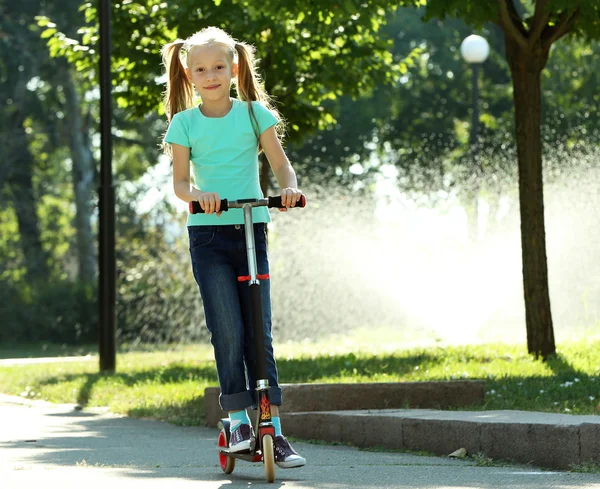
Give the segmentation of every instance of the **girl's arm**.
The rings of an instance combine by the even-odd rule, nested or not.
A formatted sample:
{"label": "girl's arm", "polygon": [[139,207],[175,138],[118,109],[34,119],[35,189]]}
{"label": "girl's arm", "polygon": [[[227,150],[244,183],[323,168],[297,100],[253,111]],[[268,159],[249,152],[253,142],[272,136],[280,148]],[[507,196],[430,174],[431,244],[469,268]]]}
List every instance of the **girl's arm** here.
{"label": "girl's arm", "polygon": [[190,185],[190,148],[176,144],[172,144],[173,166],[173,187],[176,196],[187,203],[198,199],[199,190]]}
{"label": "girl's arm", "polygon": [[271,127],[262,133],[260,138],[260,142],[269,162],[275,177],[281,189],[282,204],[288,207],[293,207],[300,199],[302,194],[298,188],[296,174],[288,158],[283,149],[274,127]]}
{"label": "girl's arm", "polygon": [[217,216],[221,215],[220,208],[221,200],[219,195],[216,193],[205,192],[192,186],[190,180],[190,148],[176,144],[172,144],[173,166],[173,187],[176,196],[185,202],[198,201],[201,207],[208,215],[217,212]]}

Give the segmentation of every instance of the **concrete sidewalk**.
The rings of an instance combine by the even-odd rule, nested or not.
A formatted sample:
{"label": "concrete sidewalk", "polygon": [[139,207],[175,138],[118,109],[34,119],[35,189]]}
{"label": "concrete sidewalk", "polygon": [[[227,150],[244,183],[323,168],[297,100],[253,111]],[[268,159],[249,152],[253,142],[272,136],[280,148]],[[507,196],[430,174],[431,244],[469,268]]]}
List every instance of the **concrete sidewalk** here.
{"label": "concrete sidewalk", "polygon": [[348,446],[332,446],[295,442],[294,446],[309,462],[303,469],[286,470],[276,469],[276,483],[266,484],[262,464],[237,463],[233,474],[225,475],[218,466],[216,449],[217,429],[201,427],[181,427],[155,421],[129,418],[95,410],[76,410],[74,405],[56,405],[0,396],[0,488],[5,489],[27,489],[35,487],[69,489],[89,488],[168,489],[243,489],[262,487],[296,489],[340,489],[349,488],[382,489],[443,489],[452,488],[491,489],[596,489],[600,486],[600,474],[590,474],[544,471],[531,467],[477,467],[473,460],[456,460],[445,457],[426,457],[409,454],[362,451]]}

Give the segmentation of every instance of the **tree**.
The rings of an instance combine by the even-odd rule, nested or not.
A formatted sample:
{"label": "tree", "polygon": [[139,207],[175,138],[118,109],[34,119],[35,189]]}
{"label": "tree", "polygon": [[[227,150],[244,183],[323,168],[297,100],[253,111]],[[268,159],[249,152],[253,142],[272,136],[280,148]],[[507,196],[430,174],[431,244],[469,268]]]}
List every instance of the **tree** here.
{"label": "tree", "polygon": [[18,223],[20,242],[28,277],[31,282],[41,281],[48,276],[47,253],[43,250],[37,205],[38,194],[34,180],[34,157],[28,145],[29,135],[27,106],[34,104],[35,96],[27,86],[28,82],[38,73],[39,67],[44,61],[43,56],[37,55],[42,44],[37,36],[28,29],[28,19],[32,19],[35,14],[35,6],[29,2],[24,5],[0,5],[0,16],[0,92],[5,103],[0,110],[0,129],[3,136],[1,140],[4,156],[0,165],[0,192],[8,194],[12,202]]}
{"label": "tree", "polygon": [[[94,150],[92,143],[93,136],[96,132],[94,119],[98,116],[96,87],[91,79],[82,77],[65,57],[50,57],[47,49],[42,51],[49,60],[45,72],[40,74],[46,83],[51,84],[56,95],[52,109],[65,115],[56,124],[61,130],[62,138],[61,143],[69,148],[71,170],[68,177],[73,186],[75,239],[72,248],[77,260],[78,282],[85,284],[93,284],[96,273],[96,249],[92,222],[95,210],[94,190],[98,183]],[[129,177],[136,178],[157,158],[151,149],[156,149],[156,141],[160,133],[155,124],[149,123],[139,124],[136,133],[132,135],[131,127],[124,125],[122,112],[117,108],[112,115],[118,127],[114,134],[115,142],[117,172],[123,170]],[[58,24],[65,35],[70,38],[77,35],[77,31],[85,22],[84,14],[80,10],[82,0],[46,0],[39,4],[33,13],[37,21],[37,26],[31,17],[29,28],[44,39],[53,36]],[[146,150],[141,156],[139,151],[128,148],[124,150],[123,145],[130,146],[133,144],[145,146]],[[56,25],[48,22],[49,16],[55,21]],[[124,134],[132,136],[128,138]]]}
{"label": "tree", "polygon": [[[140,117],[160,110],[161,95],[164,90],[160,60],[160,48],[177,37],[184,38],[204,27],[214,25],[223,28],[237,37],[255,45],[260,58],[259,65],[267,90],[273,97],[288,123],[288,139],[298,142],[306,132],[333,122],[332,114],[322,102],[344,95],[355,97],[380,83],[392,83],[397,79],[402,62],[394,62],[390,52],[391,40],[378,35],[379,28],[385,20],[386,10],[392,2],[388,0],[373,0],[359,9],[359,3],[352,0],[341,2],[335,0],[311,1],[266,0],[257,4],[243,0],[216,0],[203,2],[201,6],[194,0],[183,0],[172,6],[158,0],[131,1],[115,0],[113,4],[113,60],[114,82],[119,88],[116,94],[118,104],[133,117]],[[66,53],[88,79],[95,77],[97,62],[96,42],[98,34],[97,11],[90,3],[86,9],[87,26],[81,28],[81,39],[72,39],[52,27],[50,45],[54,53]]]}
{"label": "tree", "polygon": [[[582,37],[589,40],[600,38],[600,5],[594,0],[528,0],[523,3],[519,0],[500,0],[484,2],[476,0],[429,0],[427,4],[427,17],[432,18],[459,17],[469,24],[480,26],[486,22],[494,22],[504,31],[507,61],[512,75],[519,177],[519,191],[524,293],[526,316],[528,351],[537,357],[547,358],[556,353],[555,342],[549,295],[544,210],[541,123],[541,75],[548,61],[552,45],[567,35]],[[413,5],[415,1],[403,3]]]}
{"label": "tree", "polygon": [[[8,155],[0,175],[4,175],[18,220],[22,251],[30,282],[47,277],[50,269],[49,263],[54,251],[43,246],[41,235],[47,232],[39,218],[43,213],[40,204],[44,197],[44,184],[36,184],[36,175],[41,169],[39,154],[32,150],[33,140],[43,134],[52,134],[52,143],[67,139],[71,151],[72,177],[76,205],[75,210],[76,244],[79,278],[89,284],[95,276],[95,253],[91,222],[91,190],[93,186],[94,163],[89,144],[87,144],[89,129],[83,127],[79,95],[71,66],[64,61],[51,59],[44,39],[40,38],[41,29],[35,25],[35,16],[42,14],[53,13],[62,19],[69,19],[70,28],[74,31],[83,19],[77,8],[80,4],[79,0],[57,1],[49,0],[41,2],[23,2],[0,8],[2,15],[0,50],[6,70],[2,77],[2,89],[10,103],[2,109],[9,126],[2,134],[8,138],[4,146]],[[52,85],[51,95],[45,87]],[[71,126],[61,132],[60,127]],[[60,145],[52,144],[53,151]]]}
{"label": "tree", "polygon": [[[55,59],[54,64],[58,69],[52,78],[52,82],[60,93],[65,115],[65,124],[69,127],[66,137],[70,151],[72,166],[72,179],[75,202],[76,251],[78,266],[78,278],[81,283],[92,284],[96,274],[96,256],[91,219],[93,210],[92,195],[95,184],[95,163],[90,142],[89,112],[85,114],[86,106],[82,101],[82,86],[72,65],[65,59]],[[64,1],[46,0],[44,8],[37,15],[49,14],[60,23],[69,35],[74,35],[79,27],[84,21],[83,15],[78,8],[81,4],[81,0],[70,0]]]}
{"label": "tree", "polygon": [[[113,4],[114,83],[120,87],[116,102],[133,116],[139,117],[161,110],[160,96],[165,87],[156,81],[162,76],[159,53],[162,46],[178,37],[183,38],[208,25],[215,25],[256,46],[261,59],[260,66],[267,92],[272,95],[288,123],[288,136],[291,141],[299,141],[306,132],[333,123],[334,117],[323,102],[344,95],[355,97],[381,82],[390,83],[396,79],[402,64],[393,61],[390,51],[391,41],[376,34],[384,21],[391,0],[374,0],[361,5],[354,0],[329,0],[316,3],[311,0],[289,2],[285,0],[265,0],[258,5],[242,0],[216,0],[204,2],[201,7],[193,0],[181,0],[175,8],[159,0],[132,1],[116,0]],[[83,34],[80,43],[52,27],[47,34],[53,36],[50,43],[54,53],[68,53],[80,71],[92,76],[97,66],[95,43],[98,35],[97,10],[90,3],[85,10],[90,26],[81,30]],[[266,194],[269,180],[268,162],[263,154],[260,167],[262,189]]]}

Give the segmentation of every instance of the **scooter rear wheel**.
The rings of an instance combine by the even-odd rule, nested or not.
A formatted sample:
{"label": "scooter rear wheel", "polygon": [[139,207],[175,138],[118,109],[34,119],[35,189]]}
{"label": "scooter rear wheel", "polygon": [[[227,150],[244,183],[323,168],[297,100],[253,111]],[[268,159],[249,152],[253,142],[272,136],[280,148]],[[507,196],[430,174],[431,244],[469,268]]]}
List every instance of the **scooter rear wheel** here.
{"label": "scooter rear wheel", "polygon": [[[235,458],[228,456],[224,454],[219,451],[219,462],[222,469],[225,474],[230,474],[234,471],[235,465]],[[222,429],[219,434],[218,443],[218,447],[228,447],[227,439],[226,434],[224,429]]]}
{"label": "scooter rear wheel", "polygon": [[265,469],[265,474],[267,482],[271,483],[275,481],[275,470],[274,447],[274,442],[272,436],[269,434],[263,436],[261,446],[262,444],[263,461]]}

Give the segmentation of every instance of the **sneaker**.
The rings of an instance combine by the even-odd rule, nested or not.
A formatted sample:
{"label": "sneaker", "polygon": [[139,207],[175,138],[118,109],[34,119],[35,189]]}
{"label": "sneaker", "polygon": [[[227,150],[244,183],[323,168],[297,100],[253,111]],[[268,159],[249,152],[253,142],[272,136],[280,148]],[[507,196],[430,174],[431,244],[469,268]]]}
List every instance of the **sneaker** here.
{"label": "sneaker", "polygon": [[253,431],[251,426],[247,424],[240,424],[231,434],[229,447],[229,451],[235,453],[246,451],[249,451],[251,448],[254,436]]}
{"label": "sneaker", "polygon": [[274,441],[275,454],[275,463],[281,468],[295,468],[304,466],[306,464],[306,460],[295,451],[287,440],[282,436],[277,436]]}

